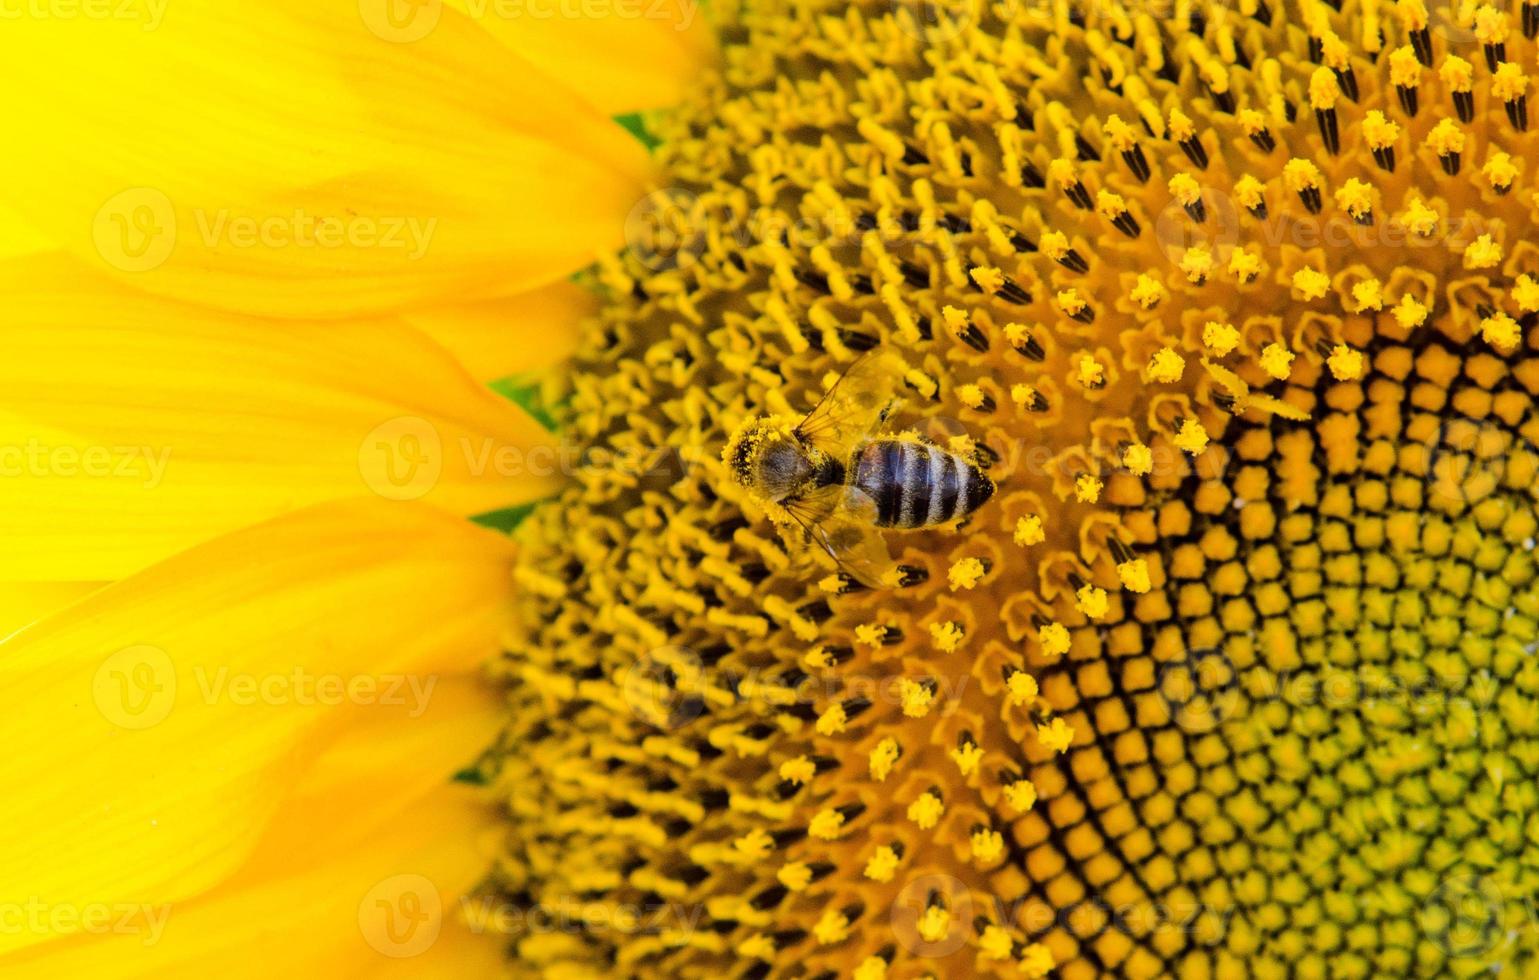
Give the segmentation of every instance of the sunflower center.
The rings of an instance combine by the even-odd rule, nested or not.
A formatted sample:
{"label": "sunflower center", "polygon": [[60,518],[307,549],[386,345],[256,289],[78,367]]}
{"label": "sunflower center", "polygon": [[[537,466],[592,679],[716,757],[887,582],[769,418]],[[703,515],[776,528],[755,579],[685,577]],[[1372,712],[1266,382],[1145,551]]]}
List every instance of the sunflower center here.
{"label": "sunflower center", "polygon": [[[506,664],[515,703],[502,756],[514,825],[499,882],[543,917],[582,908],[564,932],[519,931],[512,946],[524,967],[581,974],[859,977],[942,975],[1272,977],[1471,975],[1499,963],[1532,968],[1535,807],[1533,542],[1539,376],[1529,337],[1539,305],[1526,101],[1539,9],[1430,12],[1424,4],[1148,9],[967,3],[956,6],[792,1],[722,8],[723,68],[657,130],[669,183],[632,211],[629,249],[602,262],[595,280],[609,295],[574,381],[568,432],[628,465],[596,465],[520,530],[521,621]],[[749,416],[801,417],[859,352],[879,346],[901,357],[906,401],[892,421],[990,464],[999,492],[964,525],[893,535],[895,588],[863,592],[827,567],[719,462],[727,437]]]}

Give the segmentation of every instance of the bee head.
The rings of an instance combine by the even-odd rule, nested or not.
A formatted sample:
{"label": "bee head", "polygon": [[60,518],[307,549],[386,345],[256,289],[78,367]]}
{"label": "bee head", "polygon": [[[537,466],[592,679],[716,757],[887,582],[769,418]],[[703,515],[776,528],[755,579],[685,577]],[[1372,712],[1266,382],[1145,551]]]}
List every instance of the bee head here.
{"label": "bee head", "polygon": [[786,420],[765,416],[748,419],[727,443],[721,457],[739,483],[770,501],[779,502],[800,489],[812,474],[813,466],[805,450]]}

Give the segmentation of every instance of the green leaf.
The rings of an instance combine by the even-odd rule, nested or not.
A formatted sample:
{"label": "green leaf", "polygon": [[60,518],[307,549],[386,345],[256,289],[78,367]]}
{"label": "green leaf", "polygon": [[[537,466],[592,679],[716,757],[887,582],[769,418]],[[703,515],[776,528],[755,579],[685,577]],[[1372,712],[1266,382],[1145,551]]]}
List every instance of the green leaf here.
{"label": "green leaf", "polygon": [[555,431],[558,426],[554,417],[550,412],[543,399],[539,382],[527,376],[514,375],[489,382],[489,387],[495,392],[518,405],[548,431]]}
{"label": "green leaf", "polygon": [[647,131],[641,113],[634,112],[615,116],[615,120],[645,146],[650,153],[660,145],[660,140]]}
{"label": "green leaf", "polygon": [[474,515],[469,519],[480,525],[504,533],[511,533],[540,504],[536,501]]}

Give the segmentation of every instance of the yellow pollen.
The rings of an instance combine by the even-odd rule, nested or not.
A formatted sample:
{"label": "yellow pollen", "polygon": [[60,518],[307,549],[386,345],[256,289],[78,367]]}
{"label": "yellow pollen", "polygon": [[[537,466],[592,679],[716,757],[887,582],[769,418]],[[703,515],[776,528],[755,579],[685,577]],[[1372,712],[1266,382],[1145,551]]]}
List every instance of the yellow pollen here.
{"label": "yellow pollen", "polygon": [[803,754],[782,763],[779,769],[780,778],[786,781],[797,784],[804,784],[810,781],[816,774],[816,768],[811,759]]}
{"label": "yellow pollen", "polygon": [[1428,308],[1407,292],[1402,297],[1401,302],[1392,308],[1392,314],[1399,325],[1406,329],[1413,329],[1421,324],[1426,319]]}
{"label": "yellow pollen", "polygon": [[1500,151],[1494,151],[1482,168],[1482,175],[1486,177],[1493,189],[1499,191],[1504,191],[1510,187],[1517,176],[1519,172],[1511,157],[1508,153]]}
{"label": "yellow pollen", "polygon": [[1267,345],[1262,351],[1260,357],[1260,364],[1264,371],[1273,378],[1280,380],[1286,380],[1291,372],[1291,366],[1295,356],[1280,344],[1275,342]]}
{"label": "yellow pollen", "polygon": [[734,840],[733,845],[737,852],[746,858],[754,860],[762,860],[773,850],[774,842],[768,833],[761,828],[755,827],[744,835]]}
{"label": "yellow pollen", "polygon": [[838,839],[842,833],[845,819],[842,813],[835,809],[828,808],[820,811],[813,817],[808,826],[808,833],[813,838],[830,841]]}
{"label": "yellow pollen", "polygon": [[1091,474],[1081,474],[1075,481],[1075,494],[1078,501],[1084,503],[1095,503],[1099,498],[1104,483]]}
{"label": "yellow pollen", "polygon": [[944,812],[944,806],[940,799],[932,793],[927,791],[914,800],[907,809],[906,814],[907,818],[923,830],[933,829],[939,821]]}
{"label": "yellow pollen", "polygon": [[1025,547],[1040,543],[1045,539],[1045,535],[1041,518],[1035,515],[1028,515],[1017,519],[1012,538],[1017,545]]}
{"label": "yellow pollen", "polygon": [[1070,250],[1070,244],[1066,235],[1058,231],[1045,231],[1039,240],[1038,247],[1043,254],[1054,261],[1058,261],[1064,258]]}
{"label": "yellow pollen", "polygon": [[1491,85],[1492,94],[1504,102],[1513,102],[1525,96],[1529,81],[1526,75],[1516,63],[1504,62],[1499,65],[1492,78]]}
{"label": "yellow pollen", "polygon": [[956,391],[958,398],[968,407],[976,410],[982,408],[986,403],[985,394],[982,388],[975,384],[965,384],[958,387]]}
{"label": "yellow pollen", "polygon": [[819,734],[826,736],[831,736],[843,732],[847,724],[847,717],[843,705],[835,704],[828,708],[819,716],[815,727]]}
{"label": "yellow pollen", "polygon": [[1404,45],[1391,52],[1389,60],[1391,84],[1399,88],[1414,89],[1420,84],[1422,66],[1412,46]]}
{"label": "yellow pollen", "polygon": [[1503,256],[1503,250],[1499,243],[1494,242],[1490,234],[1482,234],[1465,249],[1463,256],[1464,267],[1468,269],[1482,269],[1491,268],[1499,264]]}
{"label": "yellow pollen", "polygon": [[1130,294],[1130,298],[1142,308],[1146,310],[1154,309],[1165,295],[1165,290],[1158,280],[1144,273],[1140,273]]}
{"label": "yellow pollen", "polygon": [[1285,186],[1295,193],[1318,188],[1322,179],[1319,169],[1310,161],[1300,158],[1292,158],[1283,166],[1283,177]]}
{"label": "yellow pollen", "polygon": [[1061,623],[1051,622],[1039,627],[1038,634],[1038,640],[1044,656],[1051,658],[1055,658],[1064,654],[1069,650],[1071,640],[1069,632]]}
{"label": "yellow pollen", "polygon": [[1391,121],[1380,110],[1372,110],[1365,114],[1362,124],[1362,131],[1366,142],[1372,149],[1384,149],[1390,147],[1398,140],[1401,130],[1399,125]]}
{"label": "yellow pollen", "polygon": [[1413,198],[1406,208],[1398,217],[1399,222],[1413,233],[1422,237],[1430,236],[1437,226],[1438,214],[1418,198]]}
{"label": "yellow pollen", "polygon": [[906,677],[899,680],[899,693],[904,715],[911,718],[922,718],[929,714],[934,705],[935,693],[929,686]]}
{"label": "yellow pollen", "polygon": [[791,892],[801,891],[811,884],[813,877],[812,869],[803,862],[793,861],[782,866],[777,873],[777,880]]}
{"label": "yellow pollen", "polygon": [[864,876],[872,880],[880,882],[888,882],[892,880],[899,865],[900,860],[895,850],[890,846],[882,846],[877,849],[867,863],[864,869]]}
{"label": "yellow pollen", "polygon": [[868,758],[868,771],[872,779],[878,782],[884,781],[891,773],[901,755],[901,749],[896,739],[889,736],[880,741],[871,751]]}
{"label": "yellow pollen", "polygon": [[1109,609],[1108,593],[1104,589],[1088,584],[1079,589],[1076,593],[1076,608],[1090,619],[1099,619],[1104,617]]}
{"label": "yellow pollen", "polygon": [[1117,564],[1117,571],[1123,586],[1128,590],[1134,593],[1141,594],[1149,592],[1152,586],[1147,560],[1142,558],[1138,558]]}
{"label": "yellow pollen", "polygon": [[[1149,379],[1159,383],[1174,383],[1180,380],[1184,371],[1185,362],[1181,355],[1170,347],[1164,347],[1152,356],[1148,369]],[[1208,331],[1205,326],[1204,332],[1205,338]]]}
{"label": "yellow pollen", "polygon": [[1050,723],[1037,726],[1036,733],[1038,740],[1046,747],[1057,752],[1066,752],[1075,735],[1075,730],[1060,717],[1052,719]]}
{"label": "yellow pollen", "polygon": [[1325,296],[1330,286],[1330,278],[1323,273],[1311,268],[1303,268],[1294,273],[1291,283],[1305,301],[1319,299]]}
{"label": "yellow pollen", "polygon": [[873,647],[881,647],[888,636],[885,625],[868,623],[857,626],[854,631],[856,641],[864,646]]}
{"label": "yellow pollen", "polygon": [[1221,357],[1230,353],[1238,346],[1240,339],[1240,333],[1232,324],[1216,321],[1209,321],[1203,326],[1202,337],[1204,346],[1216,356]]}
{"label": "yellow pollen", "polygon": [[1335,72],[1331,69],[1323,66],[1316,69],[1311,75],[1308,88],[1311,106],[1318,110],[1328,110],[1334,108],[1341,93]]}
{"label": "yellow pollen", "polygon": [[1080,295],[1076,289],[1071,288],[1057,292],[1055,301],[1062,312],[1071,317],[1076,316],[1086,308],[1088,304]]}
{"label": "yellow pollen", "polygon": [[1004,852],[1004,842],[1002,836],[996,831],[989,829],[978,829],[972,836],[970,840],[970,847],[973,858],[980,865],[991,865],[997,861]]}
{"label": "yellow pollen", "polygon": [[1234,192],[1239,203],[1247,209],[1254,210],[1265,201],[1264,184],[1253,176],[1246,173],[1234,184]]}
{"label": "yellow pollen", "polygon": [[1336,205],[1354,218],[1360,218],[1372,211],[1372,186],[1357,178],[1350,178],[1335,193]]}
{"label": "yellow pollen", "polygon": [[852,980],[885,980],[888,968],[888,962],[880,956],[874,955],[867,957],[857,966],[852,975]]}
{"label": "yellow pollen", "polygon": [[1362,376],[1364,368],[1364,354],[1345,345],[1337,345],[1333,349],[1327,363],[1332,375],[1339,380],[1346,381],[1356,380]]}
{"label": "yellow pollen", "polygon": [[1454,92],[1469,92],[1473,85],[1473,66],[1467,61],[1455,55],[1448,55],[1438,69],[1438,73],[1444,85]]}
{"label": "yellow pollen", "polygon": [[951,922],[951,917],[949,913],[943,906],[936,904],[928,906],[918,919],[917,928],[921,938],[925,941],[931,943],[938,943],[945,939],[950,932]]}
{"label": "yellow pollen", "polygon": [[1005,276],[998,268],[979,266],[971,269],[969,275],[978,286],[986,292],[992,294],[998,293],[1004,286]]}
{"label": "yellow pollen", "polygon": [[1018,383],[1011,386],[1011,399],[1018,406],[1026,407],[1034,403],[1038,392],[1033,386],[1022,383]]}
{"label": "yellow pollen", "polygon": [[964,777],[969,776],[976,772],[984,753],[979,745],[969,742],[952,749],[949,754]]}
{"label": "yellow pollen", "polygon": [[1153,454],[1150,447],[1141,443],[1135,443],[1130,445],[1125,449],[1122,460],[1123,465],[1134,475],[1141,476],[1149,474],[1153,468]]}
{"label": "yellow pollen", "polygon": [[1099,388],[1105,381],[1105,371],[1103,365],[1092,355],[1088,353],[1083,353],[1078,356],[1076,363],[1076,380],[1084,387],[1090,389]]}
{"label": "yellow pollen", "polygon": [[1515,280],[1511,292],[1511,296],[1521,311],[1526,313],[1539,312],[1539,281],[1527,274],[1521,274]]}
{"label": "yellow pollen", "polygon": [[1379,280],[1372,278],[1368,278],[1357,283],[1351,288],[1355,306],[1354,312],[1379,311],[1383,305],[1383,287]]}
{"label": "yellow pollen", "polygon": [[976,558],[969,557],[961,559],[951,565],[948,571],[948,582],[952,591],[969,590],[973,588],[981,581],[987,570],[982,561]]}
{"label": "yellow pollen", "polygon": [[985,928],[979,939],[979,947],[981,955],[988,959],[995,960],[1009,959],[1013,950],[1013,941],[1008,932],[996,925],[991,924]]}
{"label": "yellow pollen", "polygon": [[835,662],[831,653],[825,648],[820,645],[809,650],[803,658],[803,662],[814,671],[822,671],[832,668]]}
{"label": "yellow pollen", "polygon": [[1034,677],[1024,671],[1017,670],[1011,674],[1007,682],[1007,700],[1009,704],[1030,706],[1039,695],[1039,687]]}
{"label": "yellow pollen", "polygon": [[1201,189],[1195,179],[1188,172],[1179,172],[1170,178],[1167,185],[1169,191],[1176,200],[1185,207],[1194,204],[1201,198]]}
{"label": "yellow pollen", "polygon": [[832,945],[843,941],[848,937],[849,927],[849,922],[842,912],[835,908],[827,908],[815,924],[813,930],[814,937],[823,945]]}
{"label": "yellow pollen", "polygon": [[1004,787],[1003,794],[1006,803],[1015,810],[1022,812],[1028,811],[1034,806],[1037,799],[1037,791],[1035,785],[1026,779],[1020,779]]}
{"label": "yellow pollen", "polygon": [[1041,980],[1049,975],[1055,965],[1055,961],[1051,951],[1044,945],[1037,942],[1026,947],[1023,951],[1019,962],[1022,973],[1029,980]]}
{"label": "yellow pollen", "polygon": [[1481,321],[1480,328],[1482,338],[1493,347],[1504,353],[1508,353],[1516,349],[1522,339],[1521,327],[1506,313],[1498,312]]}
{"label": "yellow pollen", "polygon": [[744,958],[768,961],[772,960],[776,954],[777,950],[773,940],[768,936],[761,933],[750,936],[737,946],[736,952]]}
{"label": "yellow pollen", "polygon": [[1466,136],[1457,123],[1446,117],[1438,122],[1427,135],[1426,144],[1432,151],[1440,156],[1446,156],[1461,153],[1465,146]]}
{"label": "yellow pollen", "polygon": [[1263,264],[1260,256],[1244,248],[1237,248],[1231,254],[1228,271],[1244,284],[1254,281],[1262,270]]}
{"label": "yellow pollen", "polygon": [[1101,215],[1109,220],[1116,220],[1128,211],[1126,200],[1119,195],[1105,190],[1097,192],[1096,209]]}
{"label": "yellow pollen", "polygon": [[944,653],[954,652],[959,646],[964,638],[964,632],[960,624],[952,621],[929,624],[929,631],[933,642],[937,649]]}
{"label": "yellow pollen", "polygon": [[1183,254],[1179,264],[1188,281],[1194,284],[1200,285],[1205,282],[1213,269],[1214,261],[1213,255],[1209,247],[1205,245],[1194,245],[1186,250]]}
{"label": "yellow pollen", "polygon": [[1193,455],[1201,453],[1207,446],[1209,442],[1209,436],[1201,423],[1194,419],[1189,418],[1184,420],[1177,434],[1173,440],[1177,447]]}

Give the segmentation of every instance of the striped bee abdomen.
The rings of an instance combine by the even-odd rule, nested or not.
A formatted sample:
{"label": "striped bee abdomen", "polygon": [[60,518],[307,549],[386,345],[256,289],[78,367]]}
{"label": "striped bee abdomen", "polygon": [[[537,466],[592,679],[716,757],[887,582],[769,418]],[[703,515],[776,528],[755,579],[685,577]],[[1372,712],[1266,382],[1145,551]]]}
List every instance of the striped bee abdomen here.
{"label": "striped bee abdomen", "polygon": [[959,456],[933,445],[911,439],[885,439],[868,442],[858,452],[853,465],[855,486],[877,503],[876,523],[880,526],[910,529],[941,524],[972,512],[990,497],[995,489],[991,480],[976,466]]}

